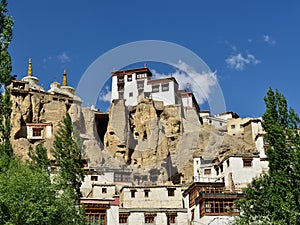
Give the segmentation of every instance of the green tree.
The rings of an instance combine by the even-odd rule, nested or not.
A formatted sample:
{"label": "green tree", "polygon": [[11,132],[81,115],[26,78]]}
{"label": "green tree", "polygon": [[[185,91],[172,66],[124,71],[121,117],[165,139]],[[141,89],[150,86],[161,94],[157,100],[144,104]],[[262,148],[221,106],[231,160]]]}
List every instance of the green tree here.
{"label": "green tree", "polygon": [[275,93],[270,87],[264,100],[265,100],[266,110],[263,116],[263,127],[266,132],[265,140],[268,145],[266,152],[269,162],[269,172],[254,180],[244,191],[246,198],[238,203],[241,208],[241,214],[234,222],[234,224],[283,224],[293,225],[300,224],[300,206],[299,202],[300,198],[300,139],[298,131],[300,120],[298,116],[292,108],[288,109],[288,105],[285,97],[276,90]]}
{"label": "green tree", "polygon": [[43,145],[42,143],[41,143],[34,147],[33,149],[31,145],[29,148],[29,150],[28,155],[31,160],[30,162],[29,160],[29,165],[34,169],[47,171],[50,172],[49,169],[51,162],[47,155],[47,150]]}
{"label": "green tree", "polygon": [[4,91],[0,95],[0,152],[1,156],[8,157],[12,157],[13,153],[12,147],[10,141],[10,136],[11,126],[10,122],[11,108],[10,93],[7,87],[11,82],[13,80],[13,76],[11,76],[12,66],[11,58],[8,51],[8,47],[11,41],[13,35],[12,33],[13,21],[7,10],[7,0],[1,0],[0,5],[0,46],[1,50],[0,55],[0,89]]}
{"label": "green tree", "polygon": [[55,186],[51,184],[50,176],[46,171],[40,170],[35,170],[18,160],[13,158],[9,161],[9,165],[6,170],[0,173],[0,224],[5,225],[17,225],[21,224],[28,225],[80,225],[84,224],[84,213],[77,208],[74,204],[74,200],[67,195],[62,195],[59,199],[57,196]]}
{"label": "green tree", "polygon": [[80,148],[81,142],[77,141],[78,136],[76,136],[74,132],[74,128],[70,117],[68,113],[63,119],[57,132],[53,145],[52,153],[56,161],[58,167],[58,171],[56,175],[56,183],[59,189],[65,192],[69,192],[74,198],[78,202],[81,196],[80,187],[84,178],[83,164],[82,157],[82,153],[83,149]]}

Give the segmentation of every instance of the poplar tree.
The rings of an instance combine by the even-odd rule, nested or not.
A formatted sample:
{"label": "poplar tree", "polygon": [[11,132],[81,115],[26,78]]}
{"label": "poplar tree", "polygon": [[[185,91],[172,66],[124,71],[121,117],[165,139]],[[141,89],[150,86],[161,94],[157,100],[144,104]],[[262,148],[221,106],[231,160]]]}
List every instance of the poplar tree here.
{"label": "poplar tree", "polygon": [[299,202],[300,198],[300,144],[299,129],[300,121],[299,117],[293,109],[289,108],[285,97],[276,90],[275,93],[270,87],[264,100],[267,109],[263,115],[263,127],[266,132],[265,139],[267,146],[266,153],[269,163],[269,172],[254,180],[244,191],[246,198],[238,203],[241,208],[241,214],[234,222],[234,224],[271,224],[292,225],[300,224],[300,206]]}
{"label": "poplar tree", "polygon": [[12,33],[13,23],[12,17],[8,14],[7,5],[7,0],[1,0],[0,5],[0,46],[1,50],[0,55],[0,91],[1,89],[0,98],[0,155],[4,157],[12,157],[13,153],[12,147],[10,142],[11,122],[10,124],[11,107],[12,105],[10,99],[10,93],[7,87],[10,84],[14,77],[11,74],[12,69],[12,65],[11,58],[9,54],[8,49],[10,43],[13,35]]}
{"label": "poplar tree", "polygon": [[51,166],[51,162],[47,154],[47,150],[43,145],[41,142],[40,144],[39,144],[33,148],[30,145],[28,155],[31,160],[30,162],[29,160],[29,165],[32,169],[37,170],[41,170],[46,171],[49,173],[50,173],[49,168]]}
{"label": "poplar tree", "polygon": [[79,146],[76,136],[74,132],[74,128],[70,117],[68,112],[60,124],[60,127],[56,134],[53,146],[52,153],[55,159],[58,168],[56,176],[56,182],[58,189],[63,191],[68,192],[73,196],[75,201],[78,202],[81,196],[80,188],[84,177],[83,165],[82,156],[82,149],[80,148],[81,144]]}

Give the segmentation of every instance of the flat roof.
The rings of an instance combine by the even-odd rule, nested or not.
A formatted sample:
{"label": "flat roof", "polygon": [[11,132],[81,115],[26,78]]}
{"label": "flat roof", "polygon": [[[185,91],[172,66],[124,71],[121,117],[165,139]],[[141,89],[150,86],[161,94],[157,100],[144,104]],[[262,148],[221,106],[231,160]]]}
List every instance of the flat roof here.
{"label": "flat roof", "polygon": [[144,68],[139,68],[124,70],[122,70],[111,72],[112,76],[124,75],[127,74],[138,73],[145,72],[152,76],[152,74],[150,70],[146,67],[142,67]]}
{"label": "flat roof", "polygon": [[156,83],[169,82],[173,81],[177,84],[178,84],[177,80],[173,77],[169,77],[165,78],[151,80],[148,80],[148,82],[149,84],[154,83]]}

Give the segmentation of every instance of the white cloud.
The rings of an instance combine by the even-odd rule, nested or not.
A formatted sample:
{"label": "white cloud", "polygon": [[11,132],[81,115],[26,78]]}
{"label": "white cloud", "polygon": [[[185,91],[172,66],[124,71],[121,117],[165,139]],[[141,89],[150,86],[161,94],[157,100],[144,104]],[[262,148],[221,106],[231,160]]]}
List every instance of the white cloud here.
{"label": "white cloud", "polygon": [[111,100],[111,91],[109,86],[105,86],[104,90],[101,91],[98,98],[100,101],[106,102],[110,102]]}
{"label": "white cloud", "polygon": [[263,35],[263,41],[268,44],[271,45],[275,45],[276,43],[276,41],[268,35]]}
{"label": "white cloud", "polygon": [[52,60],[52,56],[47,56],[49,57],[44,57],[43,60],[44,64],[45,63]]}
{"label": "white cloud", "polygon": [[66,63],[71,62],[71,59],[66,52],[62,52],[61,54],[57,55],[57,60],[61,62],[62,63]]}
{"label": "white cloud", "polygon": [[218,83],[216,74],[215,72],[207,73],[202,73],[197,71],[192,67],[185,63],[186,62],[179,61],[178,63],[173,65],[174,67],[179,68],[172,74],[161,74],[154,70],[152,71],[153,75],[153,79],[157,79],[164,78],[172,76],[176,79],[179,84],[179,89],[184,89],[188,86],[194,94],[198,104],[203,104],[208,98],[210,94],[212,94],[212,87]]}
{"label": "white cloud", "polygon": [[236,70],[240,71],[244,70],[245,66],[250,64],[254,64],[254,65],[259,63],[262,62],[255,58],[255,56],[251,54],[246,54],[248,55],[244,57],[241,53],[239,53],[235,55],[232,55],[225,60],[229,68],[232,68]]}

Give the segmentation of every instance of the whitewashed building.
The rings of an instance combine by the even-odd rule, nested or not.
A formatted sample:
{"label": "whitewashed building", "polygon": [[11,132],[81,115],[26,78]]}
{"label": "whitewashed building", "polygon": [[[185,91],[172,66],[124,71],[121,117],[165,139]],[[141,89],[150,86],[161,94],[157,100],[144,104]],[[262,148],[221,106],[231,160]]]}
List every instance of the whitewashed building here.
{"label": "whitewashed building", "polygon": [[121,189],[120,194],[120,200],[119,219],[120,224],[136,225],[139,224],[175,225],[184,225],[188,224],[187,219],[187,210],[183,206],[182,191],[181,186],[175,185],[165,185],[159,186],[125,186]]}
{"label": "whitewashed building", "polygon": [[147,68],[140,68],[136,69],[124,70],[112,72],[112,93],[111,100],[118,99],[125,99],[125,106],[133,106],[137,105],[138,101],[138,96],[144,93],[147,97],[151,98],[156,101],[163,101],[164,105],[168,105],[181,104],[180,95],[178,91],[178,84],[175,78],[173,77],[152,80],[152,75],[151,71]]}
{"label": "whitewashed building", "polygon": [[254,178],[260,176],[265,170],[264,160],[262,163],[258,155],[244,154],[236,154],[225,157],[220,163],[217,159],[204,159],[201,157],[194,157],[194,182],[224,182],[226,189],[231,191],[236,190],[240,191],[248,185]]}
{"label": "whitewashed building", "polygon": [[224,182],[195,182],[186,189],[183,194],[184,200],[184,207],[187,208],[188,214],[188,224],[201,224],[222,225],[226,225],[235,218],[234,216],[238,215],[239,211],[234,202],[235,201],[242,198],[244,194],[237,192],[230,192],[226,190]]}
{"label": "whitewashed building", "polygon": [[183,107],[192,108],[193,108],[197,111],[198,115],[201,111],[200,110],[200,108],[197,102],[193,93],[185,90],[179,90],[179,92],[180,94]]}
{"label": "whitewashed building", "polygon": [[242,139],[250,144],[251,144],[255,145],[256,149],[259,154],[260,158],[266,158],[264,146],[264,139],[265,131],[263,130],[262,123],[262,118],[232,118],[227,120],[227,132],[229,135],[237,137]]}
{"label": "whitewashed building", "polygon": [[216,129],[224,131],[226,131],[227,127],[227,123],[228,119],[237,118],[239,118],[238,114],[237,114],[233,112],[226,112],[214,115],[210,115],[210,112],[206,110],[204,111],[200,111],[199,115],[202,118],[203,124],[206,124],[215,128]]}

